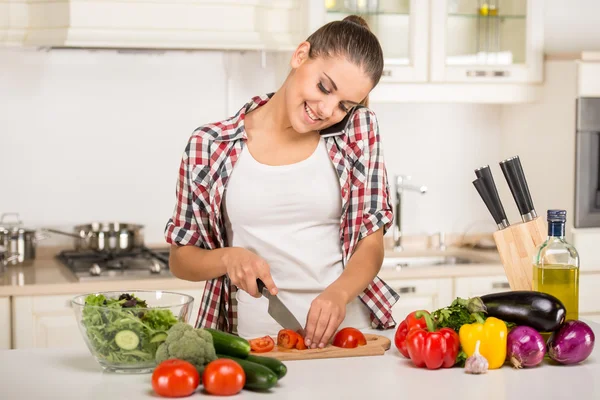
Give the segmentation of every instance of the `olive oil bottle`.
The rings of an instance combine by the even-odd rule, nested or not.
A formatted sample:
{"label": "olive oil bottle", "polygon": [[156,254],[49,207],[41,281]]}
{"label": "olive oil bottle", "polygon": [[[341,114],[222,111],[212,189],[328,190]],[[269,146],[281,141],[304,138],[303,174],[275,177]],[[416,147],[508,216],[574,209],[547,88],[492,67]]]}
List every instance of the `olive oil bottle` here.
{"label": "olive oil bottle", "polygon": [[533,290],[550,294],[559,299],[566,308],[566,319],[579,319],[579,256],[577,250],[565,240],[566,210],[548,210],[547,214],[548,230],[548,238],[538,247],[533,259]]}

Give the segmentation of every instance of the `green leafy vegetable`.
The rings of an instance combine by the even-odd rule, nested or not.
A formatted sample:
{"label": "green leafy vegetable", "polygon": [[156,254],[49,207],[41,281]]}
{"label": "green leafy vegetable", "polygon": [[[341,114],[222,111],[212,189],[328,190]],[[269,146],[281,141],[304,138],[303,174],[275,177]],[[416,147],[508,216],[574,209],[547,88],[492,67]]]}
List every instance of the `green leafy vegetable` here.
{"label": "green leafy vegetable", "polygon": [[200,374],[205,365],[217,358],[213,340],[211,333],[201,328],[194,328],[190,325],[183,322],[178,322],[168,331],[168,335],[165,341],[161,344],[156,353],[156,362],[160,363],[168,359],[175,358],[184,360],[193,364],[197,369]]}
{"label": "green leafy vegetable", "polygon": [[[179,321],[169,309],[149,309],[146,302],[130,294],[123,294],[116,298],[107,298],[103,295],[90,295],[86,297],[82,313],[82,322],[86,329],[87,337],[97,357],[111,363],[136,364],[142,362],[153,362],[157,349],[161,342],[166,336],[158,335],[167,331]],[[124,346],[122,338],[127,338],[129,344]],[[116,339],[120,339],[120,347]],[[138,340],[137,344],[134,335]]]}
{"label": "green leafy vegetable", "polygon": [[461,325],[473,323],[478,321],[477,316],[481,317],[481,320],[485,320],[486,316],[484,311],[476,311],[481,309],[477,303],[476,305],[477,298],[469,300],[460,298],[456,298],[451,304],[450,306],[439,309],[432,313],[435,322],[439,328],[448,327],[454,330],[458,333]]}

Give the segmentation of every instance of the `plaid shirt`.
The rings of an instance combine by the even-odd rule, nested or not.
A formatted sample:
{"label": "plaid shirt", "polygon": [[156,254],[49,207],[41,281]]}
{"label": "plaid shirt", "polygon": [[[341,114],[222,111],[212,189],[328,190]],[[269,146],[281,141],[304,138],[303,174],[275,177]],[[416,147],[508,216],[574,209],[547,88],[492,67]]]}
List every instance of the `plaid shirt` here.
{"label": "plaid shirt", "polygon": [[[194,245],[204,249],[215,249],[227,246],[224,221],[221,211],[221,202],[226,185],[238,159],[246,144],[247,137],[244,127],[245,114],[267,102],[273,94],[255,97],[234,116],[227,120],[202,126],[194,131],[189,140],[182,158],[176,189],[176,204],[173,215],[166,225],[165,236],[168,243],[180,245]],[[381,150],[377,121],[374,113],[365,107],[356,107],[341,123],[320,132],[327,147],[329,155],[338,175],[343,203],[340,224],[340,236],[343,265],[346,265],[359,240],[381,228],[387,231],[392,223],[393,217],[386,171]],[[237,318],[236,287],[230,284],[229,277],[225,275],[206,282],[196,326],[216,328],[228,332],[237,332]],[[373,328],[384,329],[393,328],[395,324],[391,309],[399,297],[386,283],[376,276],[359,297],[370,310],[371,323]]]}

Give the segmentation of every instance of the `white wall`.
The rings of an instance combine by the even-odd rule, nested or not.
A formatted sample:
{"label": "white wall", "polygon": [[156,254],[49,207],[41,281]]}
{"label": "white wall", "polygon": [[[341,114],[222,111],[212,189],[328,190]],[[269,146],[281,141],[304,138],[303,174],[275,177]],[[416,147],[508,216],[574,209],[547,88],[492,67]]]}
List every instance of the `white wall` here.
{"label": "white wall", "polygon": [[545,30],[545,49],[546,53],[577,53],[586,50],[600,50],[600,1],[596,0],[544,0],[546,9],[544,18]]}
{"label": "white wall", "polygon": [[[202,124],[223,118],[241,107],[250,97],[276,88],[272,67],[274,61],[269,56],[264,69],[257,54],[229,56],[231,104],[226,104],[226,81],[221,53],[119,54],[113,51],[62,51],[48,52],[0,51],[0,103],[2,107],[0,122],[2,156],[0,160],[3,194],[0,198],[0,212],[18,211],[27,226],[70,229],[72,225],[98,220],[129,221],[146,225],[146,242],[162,243],[164,226],[173,209],[175,183],[179,161],[188,137],[194,128]],[[462,105],[373,105],[379,116],[390,177],[398,173],[413,175],[415,181],[428,185],[431,191],[422,197],[411,193],[406,196],[405,229],[407,233],[433,232],[437,230],[460,231],[474,221],[485,220],[491,222],[470,183],[472,170],[482,163],[497,159],[500,109],[492,106]],[[68,241],[67,237],[55,236],[48,243]]]}

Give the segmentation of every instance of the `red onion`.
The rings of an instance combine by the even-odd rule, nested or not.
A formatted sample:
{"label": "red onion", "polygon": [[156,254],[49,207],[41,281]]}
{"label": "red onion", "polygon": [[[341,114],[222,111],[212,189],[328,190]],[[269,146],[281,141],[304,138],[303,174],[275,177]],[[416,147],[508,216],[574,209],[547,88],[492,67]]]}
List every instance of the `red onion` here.
{"label": "red onion", "polygon": [[527,367],[535,367],[541,363],[546,353],[546,345],[542,337],[539,332],[532,328],[527,326],[518,326],[511,330],[507,337],[507,358],[512,365],[516,368]]}
{"label": "red onion", "polygon": [[592,353],[595,340],[595,336],[590,326],[583,322],[578,320],[567,320],[550,338],[548,344],[548,353],[551,359],[561,364],[569,365],[579,363],[583,361]]}

